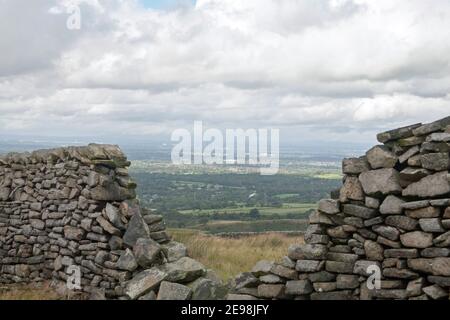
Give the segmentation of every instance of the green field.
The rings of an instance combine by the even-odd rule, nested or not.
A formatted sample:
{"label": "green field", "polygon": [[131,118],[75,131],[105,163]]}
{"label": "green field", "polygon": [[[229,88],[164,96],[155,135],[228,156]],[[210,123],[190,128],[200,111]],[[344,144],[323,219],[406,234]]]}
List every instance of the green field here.
{"label": "green field", "polygon": [[283,219],[279,220],[269,220],[247,221],[211,221],[203,225],[192,226],[192,229],[196,229],[210,234],[227,233],[249,233],[272,232],[302,232],[306,230],[308,222],[306,219]]}
{"label": "green field", "polygon": [[295,213],[297,214],[301,213],[305,213],[318,207],[315,203],[285,203],[280,207],[241,207],[235,208],[235,207],[215,209],[184,210],[179,211],[181,214],[190,215],[202,215],[225,214],[243,214],[241,215],[249,214],[252,209],[257,209],[261,215],[272,215],[274,214],[283,215]]}

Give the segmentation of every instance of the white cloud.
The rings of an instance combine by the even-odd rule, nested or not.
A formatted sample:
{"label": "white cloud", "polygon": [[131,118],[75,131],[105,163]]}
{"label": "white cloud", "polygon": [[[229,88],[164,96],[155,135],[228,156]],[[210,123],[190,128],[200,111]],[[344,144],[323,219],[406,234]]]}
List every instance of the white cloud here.
{"label": "white cloud", "polygon": [[450,4],[444,0],[434,0],[433,7],[421,0],[388,1],[348,0],[198,0],[195,7],[183,6],[178,9],[161,11],[143,8],[136,0],[79,0],[83,26],[78,32],[65,29],[67,1],[48,1],[2,0],[0,4],[0,134],[20,133],[57,135],[112,134],[153,134],[167,132],[178,126],[190,126],[193,120],[202,120],[212,125],[234,127],[279,126],[295,131],[299,127],[320,131],[323,138],[328,139],[329,132],[356,131],[355,139],[371,139],[376,131],[417,121],[429,121],[449,114],[450,100]]}

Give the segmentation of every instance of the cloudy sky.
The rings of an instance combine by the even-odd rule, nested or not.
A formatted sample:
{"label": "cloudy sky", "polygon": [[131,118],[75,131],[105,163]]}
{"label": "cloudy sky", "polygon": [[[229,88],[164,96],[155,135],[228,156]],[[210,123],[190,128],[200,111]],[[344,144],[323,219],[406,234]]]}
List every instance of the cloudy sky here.
{"label": "cloudy sky", "polygon": [[[207,126],[222,128],[253,128],[270,127],[281,128],[284,139],[299,140],[337,140],[372,141],[376,132],[415,122],[431,121],[450,114],[450,2],[445,0],[191,0],[0,0],[0,136],[87,137],[108,137],[112,140],[127,137],[168,136],[174,128],[191,128],[194,120],[202,120]],[[81,27],[78,31],[66,28],[75,6],[80,11]]]}

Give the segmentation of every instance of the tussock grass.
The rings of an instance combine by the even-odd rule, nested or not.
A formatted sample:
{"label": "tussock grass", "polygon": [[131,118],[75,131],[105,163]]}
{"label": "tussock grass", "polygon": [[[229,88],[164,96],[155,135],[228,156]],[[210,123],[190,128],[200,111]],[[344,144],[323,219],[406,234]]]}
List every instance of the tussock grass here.
{"label": "tussock grass", "polygon": [[34,283],[36,284],[28,284],[6,285],[0,285],[0,300],[60,300],[62,297],[47,283],[40,284]]}
{"label": "tussock grass", "polygon": [[215,271],[225,281],[233,277],[242,272],[250,271],[256,263],[261,260],[270,260],[277,261],[287,254],[288,246],[294,243],[303,243],[303,237],[299,236],[291,236],[286,234],[272,233],[259,234],[237,238],[227,238],[207,235],[197,230],[179,229],[170,229],[169,231],[175,241],[183,243],[187,246],[190,257],[199,261],[209,268]]}
{"label": "tussock grass", "polygon": [[69,295],[65,295],[61,293],[53,286],[52,286],[50,281],[36,283],[24,284],[4,285],[0,284],[0,300],[84,300],[88,297],[84,294],[80,293],[73,293]]}

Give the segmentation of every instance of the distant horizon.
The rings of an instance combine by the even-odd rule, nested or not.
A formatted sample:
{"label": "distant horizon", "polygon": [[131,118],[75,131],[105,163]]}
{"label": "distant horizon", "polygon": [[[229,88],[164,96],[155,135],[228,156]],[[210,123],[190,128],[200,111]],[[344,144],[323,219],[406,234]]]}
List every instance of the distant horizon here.
{"label": "distant horizon", "polygon": [[178,128],[190,128],[194,121],[200,120],[214,128],[278,128],[284,143],[345,141],[373,145],[376,133],[418,122],[430,122],[449,115],[450,105],[450,2],[442,0],[435,1],[431,11],[428,3],[421,0],[381,1],[359,0],[110,0],[101,1],[7,0],[0,3],[0,137],[40,137],[53,141],[74,137],[78,140],[102,140],[110,142],[165,137]]}

